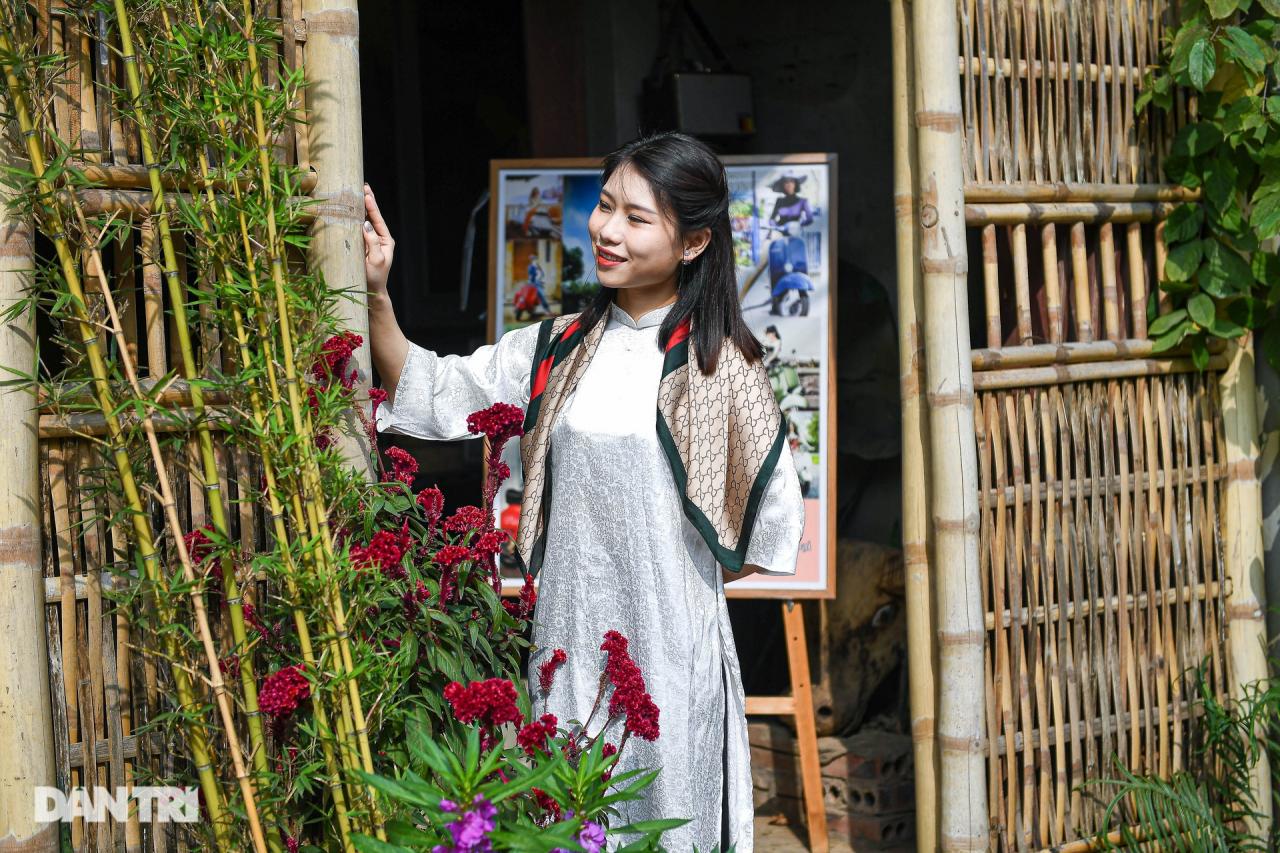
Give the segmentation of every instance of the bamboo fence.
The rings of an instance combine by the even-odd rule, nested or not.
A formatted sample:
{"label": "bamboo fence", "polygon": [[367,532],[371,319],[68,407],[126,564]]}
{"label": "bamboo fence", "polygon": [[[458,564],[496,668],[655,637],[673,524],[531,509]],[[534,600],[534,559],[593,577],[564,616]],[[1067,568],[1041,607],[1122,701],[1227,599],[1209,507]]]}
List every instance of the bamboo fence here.
{"label": "bamboo fence", "polygon": [[[0,695],[22,696],[23,715],[0,712],[0,742],[23,747],[0,758],[0,849],[59,850],[58,828],[32,825],[31,790],[38,785],[116,788],[171,774],[185,750],[158,732],[142,737],[135,732],[162,710],[162,693],[173,688],[151,658],[138,653],[123,615],[112,615],[113,565],[127,558],[124,530],[112,526],[120,507],[102,504],[102,478],[113,476],[101,448],[110,426],[100,414],[58,412],[47,398],[4,391],[5,421],[0,433],[5,458],[17,459],[0,505],[1,625],[7,635],[31,638],[0,659]],[[79,165],[106,189],[78,191],[76,202],[87,215],[115,211],[136,225],[101,255],[77,257],[79,276],[93,305],[112,293],[142,388],[184,364],[165,269],[176,268],[181,283],[207,272],[187,269],[180,232],[172,232],[173,247],[164,244],[155,191],[190,187],[189,176],[161,174],[156,185],[137,118],[115,112],[126,102],[108,90],[130,92],[132,64],[114,31],[105,45],[104,33],[81,26],[85,18],[50,0],[32,4],[41,51],[69,58],[62,81],[48,96],[54,131],[63,143],[81,149]],[[328,0],[305,9],[301,0],[265,0],[254,5],[254,16],[279,28],[281,61],[263,60],[262,74],[269,85],[304,63],[323,72],[327,84],[317,89],[324,106],[308,105],[312,90],[302,89],[299,114],[308,118],[274,140],[268,155],[313,170],[297,191],[322,198],[313,209],[316,238],[307,261],[321,266],[332,286],[350,288],[363,257],[341,246],[352,245],[362,214],[355,0]],[[228,402],[180,380],[170,382],[162,399],[181,404],[185,417],[157,423],[154,428],[195,433],[201,419],[209,425],[206,458],[194,441],[188,451],[163,450],[166,473],[182,528],[190,531],[215,521],[248,552],[261,550],[269,540],[268,508],[239,497],[258,488],[262,468],[247,448],[230,446],[219,429]],[[161,851],[191,849],[180,824],[141,824],[135,814],[125,821],[71,822],[66,840],[77,850]],[[4,220],[0,299],[15,299],[33,254],[30,223]],[[6,325],[0,347],[4,364],[31,365],[34,319]],[[236,363],[236,340],[201,340],[202,361],[215,370]],[[45,358],[59,357],[46,327],[40,333]],[[369,372],[366,354],[357,358],[366,402]],[[224,614],[211,628],[223,638],[235,628]],[[358,312],[349,308],[348,327],[365,334]],[[354,443],[347,455],[367,463]]]}
{"label": "bamboo fence", "polygon": [[[1213,349],[1207,370],[1197,371],[1186,353],[1154,354],[1147,332],[1150,313],[1168,310],[1156,287],[1163,270],[1162,222],[1176,203],[1196,195],[1160,182],[1162,158],[1191,107],[1179,92],[1173,114],[1134,113],[1144,71],[1155,62],[1172,12],[1167,0],[1086,0],[1064,3],[993,0],[916,0],[894,16],[895,65],[898,233],[904,439],[904,532],[917,583],[907,583],[917,775],[918,808],[919,849],[1043,850],[1081,844],[1098,830],[1110,788],[1079,785],[1111,776],[1116,758],[1137,773],[1168,773],[1185,765],[1192,726],[1190,670],[1205,660],[1211,685],[1224,696],[1265,675],[1257,418],[1251,342]],[[1260,802],[1270,803],[1266,761],[1253,769]],[[980,718],[976,752],[967,751],[965,720]],[[982,657],[971,681],[967,656],[975,635]]]}

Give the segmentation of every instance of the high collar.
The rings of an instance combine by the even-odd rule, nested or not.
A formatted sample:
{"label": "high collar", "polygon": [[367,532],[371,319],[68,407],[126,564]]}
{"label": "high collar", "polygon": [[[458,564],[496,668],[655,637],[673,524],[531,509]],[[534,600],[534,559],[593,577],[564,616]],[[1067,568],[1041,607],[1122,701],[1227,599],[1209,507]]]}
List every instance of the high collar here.
{"label": "high collar", "polygon": [[660,326],[667,315],[674,306],[674,302],[648,312],[638,319],[634,319],[624,310],[615,303],[611,304],[609,321],[611,325],[615,323],[628,328],[638,330]]}

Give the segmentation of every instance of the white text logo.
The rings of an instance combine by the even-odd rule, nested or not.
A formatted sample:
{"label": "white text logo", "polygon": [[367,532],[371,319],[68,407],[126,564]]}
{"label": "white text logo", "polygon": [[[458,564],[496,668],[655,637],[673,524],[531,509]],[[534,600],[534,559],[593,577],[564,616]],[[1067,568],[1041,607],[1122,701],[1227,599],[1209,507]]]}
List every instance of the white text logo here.
{"label": "white text logo", "polygon": [[194,823],[199,819],[198,791],[194,788],[166,787],[151,787],[117,788],[113,793],[104,787],[74,788],[68,793],[52,787],[39,786],[35,789],[34,802],[35,821],[39,822],[62,821],[67,822],[79,817],[88,822],[104,822],[109,817],[118,822],[126,821],[135,807],[139,822],[147,823],[156,822]]}

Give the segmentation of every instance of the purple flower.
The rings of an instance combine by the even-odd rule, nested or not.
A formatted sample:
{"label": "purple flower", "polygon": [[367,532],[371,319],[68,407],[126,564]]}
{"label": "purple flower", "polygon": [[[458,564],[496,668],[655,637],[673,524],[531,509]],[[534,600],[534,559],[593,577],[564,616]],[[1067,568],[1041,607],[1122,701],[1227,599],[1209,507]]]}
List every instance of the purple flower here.
{"label": "purple flower", "polygon": [[578,836],[577,840],[587,853],[600,853],[606,840],[605,829],[600,825],[586,820]]}
{"label": "purple flower", "polygon": [[[480,795],[476,795],[471,808],[463,813],[447,826],[453,841],[452,845],[437,845],[432,848],[432,853],[492,853],[492,844],[486,834],[494,829],[497,808]],[[458,805],[448,800],[442,800],[440,805],[441,811],[454,812],[458,810]]]}

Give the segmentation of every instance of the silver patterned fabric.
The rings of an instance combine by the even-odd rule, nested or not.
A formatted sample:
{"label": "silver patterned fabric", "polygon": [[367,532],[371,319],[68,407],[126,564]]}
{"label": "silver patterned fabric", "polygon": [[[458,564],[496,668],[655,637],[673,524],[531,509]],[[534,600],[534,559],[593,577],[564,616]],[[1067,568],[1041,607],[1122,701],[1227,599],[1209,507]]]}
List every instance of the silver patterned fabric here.
{"label": "silver patterned fabric", "polygon": [[[622,632],[660,712],[660,736],[655,742],[628,739],[615,773],[638,767],[662,769],[644,800],[620,805],[624,822],[683,817],[691,822],[663,836],[670,850],[752,849],[753,804],[742,684],[719,564],[684,514],[675,481],[656,434],[655,413],[663,361],[656,333],[669,308],[650,312],[637,321],[615,306],[594,356],[555,421],[552,434],[552,495],[529,669],[535,713],[555,713],[562,725],[587,719],[597,696],[606,654],[599,649],[606,630]],[[519,329],[468,356],[439,356],[412,343],[392,404],[379,407],[379,430],[430,439],[467,438],[466,414],[500,401],[527,407],[531,364],[537,336],[537,325]],[[790,453],[783,452],[764,493],[745,560],[768,574],[793,574],[804,520],[803,501]],[[537,667],[558,648],[568,653],[548,696],[538,690]],[[622,723],[615,720],[603,734],[608,742],[621,743]],[[603,721],[599,711],[590,731],[596,734]]]}

